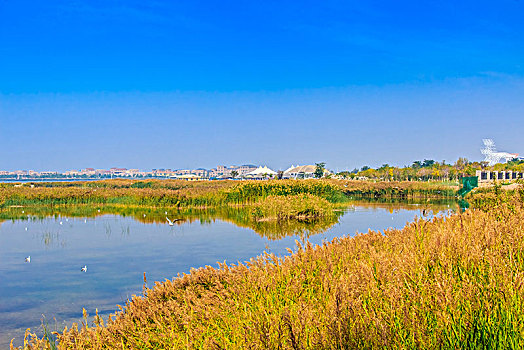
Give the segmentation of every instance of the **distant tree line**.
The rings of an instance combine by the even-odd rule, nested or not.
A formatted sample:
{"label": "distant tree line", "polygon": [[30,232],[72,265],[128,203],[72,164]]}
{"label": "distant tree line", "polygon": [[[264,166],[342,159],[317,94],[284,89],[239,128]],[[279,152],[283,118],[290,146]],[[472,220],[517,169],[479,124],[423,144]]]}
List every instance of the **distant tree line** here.
{"label": "distant tree line", "polygon": [[444,161],[440,162],[430,159],[418,160],[407,166],[401,167],[390,166],[389,164],[385,164],[375,169],[368,166],[363,166],[362,168],[339,172],[338,175],[348,179],[354,179],[363,178],[390,181],[456,181],[463,176],[474,176],[476,170],[497,171],[509,170],[521,172],[524,172],[524,161],[515,159],[507,163],[490,166],[485,162],[471,162],[465,158],[460,158],[453,164],[448,164]]}

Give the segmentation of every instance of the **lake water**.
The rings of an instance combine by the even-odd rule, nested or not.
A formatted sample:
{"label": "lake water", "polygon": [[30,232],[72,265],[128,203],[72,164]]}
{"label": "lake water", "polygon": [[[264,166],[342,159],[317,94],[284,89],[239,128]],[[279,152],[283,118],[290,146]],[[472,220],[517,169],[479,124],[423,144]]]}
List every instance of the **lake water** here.
{"label": "lake water", "polygon": [[[25,329],[29,327],[41,336],[43,315],[50,331],[58,330],[82,320],[82,307],[92,316],[96,309],[104,318],[118,310],[117,304],[123,305],[127,299],[142,292],[144,271],[150,288],[154,281],[162,281],[205,265],[217,266],[217,261],[231,263],[244,262],[267,251],[279,255],[288,254],[286,248],[295,248],[295,240],[300,238],[296,231],[307,232],[308,226],[287,227],[288,232],[283,232],[274,226],[249,227],[238,213],[215,213],[184,215],[168,212],[168,216],[184,218],[173,226],[166,225],[164,210],[135,210],[131,212],[123,212],[102,208],[100,212],[94,207],[87,217],[75,212],[47,212],[41,209],[11,208],[3,217],[0,227],[0,348],[6,348],[13,337],[17,346],[22,343]],[[431,209],[428,215],[445,215],[456,208],[453,203],[428,204],[355,203],[341,209],[337,222],[311,224],[310,243],[317,244],[345,235],[351,236],[358,232],[399,228]],[[32,257],[30,264],[23,260],[28,256]],[[88,272],[80,271],[85,264]]]}

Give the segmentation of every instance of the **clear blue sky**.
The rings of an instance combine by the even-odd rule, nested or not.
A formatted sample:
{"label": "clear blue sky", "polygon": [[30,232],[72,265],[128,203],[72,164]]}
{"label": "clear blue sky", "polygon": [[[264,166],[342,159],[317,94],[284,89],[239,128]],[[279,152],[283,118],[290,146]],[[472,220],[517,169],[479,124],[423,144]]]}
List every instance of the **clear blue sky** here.
{"label": "clear blue sky", "polygon": [[106,168],[113,166],[144,169],[159,168],[213,167],[219,164],[263,163],[275,168],[324,161],[330,168],[338,170],[385,164],[404,165],[425,158],[454,162],[460,155],[480,161],[481,138],[492,137],[501,150],[524,153],[524,1],[184,1],[53,1],[0,1],[0,169],[68,170],[87,167]]}

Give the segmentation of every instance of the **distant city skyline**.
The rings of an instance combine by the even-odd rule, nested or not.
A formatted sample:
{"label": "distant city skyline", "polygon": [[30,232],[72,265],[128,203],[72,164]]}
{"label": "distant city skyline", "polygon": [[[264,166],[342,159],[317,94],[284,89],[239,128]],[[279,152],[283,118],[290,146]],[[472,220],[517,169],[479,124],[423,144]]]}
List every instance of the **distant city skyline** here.
{"label": "distant city skyline", "polygon": [[95,1],[81,0],[69,3],[52,0],[28,2],[0,2],[0,169],[67,170],[87,167],[108,168],[115,166],[143,169],[164,168],[211,168],[219,164],[259,164],[282,170],[290,165],[325,162],[330,169],[343,170],[385,164],[403,166],[422,159],[453,162],[460,157],[481,161],[482,138],[494,138],[499,150],[524,154],[524,44],[523,2],[507,0],[498,1],[426,2],[408,1],[350,2],[239,2]]}

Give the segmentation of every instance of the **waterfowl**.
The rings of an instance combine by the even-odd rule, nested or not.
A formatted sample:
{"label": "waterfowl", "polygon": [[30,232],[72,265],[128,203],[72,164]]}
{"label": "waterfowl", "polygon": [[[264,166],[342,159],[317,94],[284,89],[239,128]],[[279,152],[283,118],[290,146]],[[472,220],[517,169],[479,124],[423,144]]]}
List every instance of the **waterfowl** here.
{"label": "waterfowl", "polygon": [[166,221],[167,219],[168,223],[169,226],[173,226],[175,224],[173,223],[182,219],[175,219],[171,221],[166,215]]}

